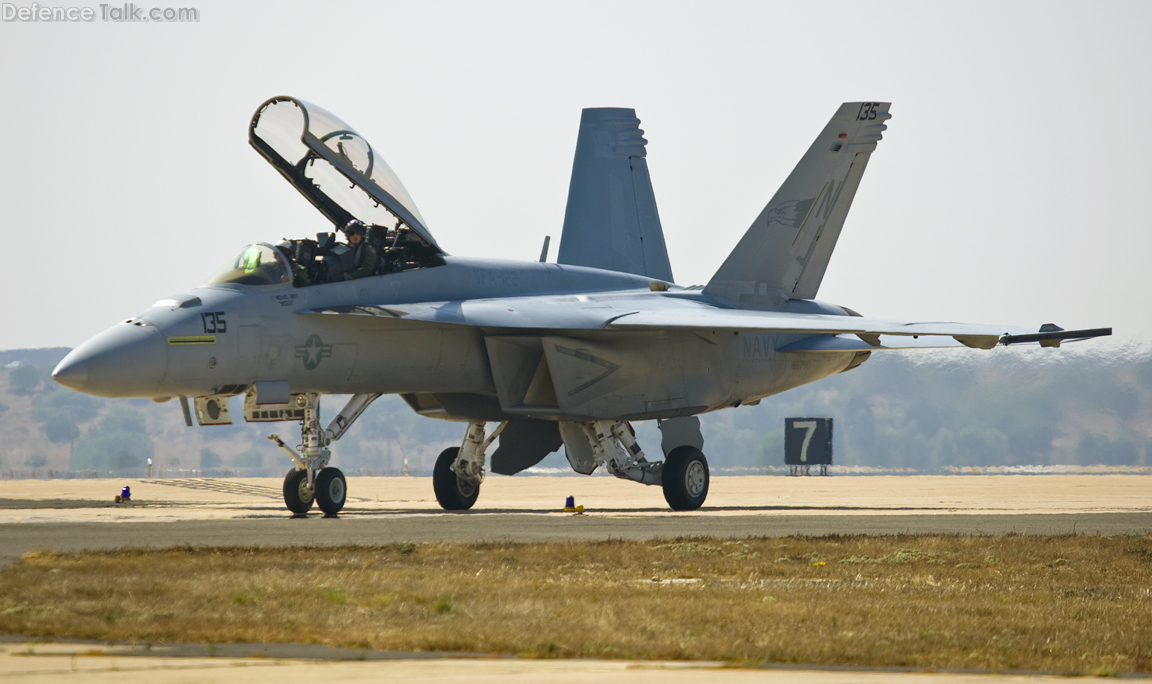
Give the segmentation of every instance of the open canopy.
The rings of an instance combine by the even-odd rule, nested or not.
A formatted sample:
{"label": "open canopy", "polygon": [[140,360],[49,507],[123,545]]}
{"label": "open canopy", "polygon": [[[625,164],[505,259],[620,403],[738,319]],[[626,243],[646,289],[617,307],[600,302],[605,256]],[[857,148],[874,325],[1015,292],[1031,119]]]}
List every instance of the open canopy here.
{"label": "open canopy", "polygon": [[398,178],[385,161],[377,155],[367,141],[343,121],[320,107],[294,98],[281,96],[267,100],[254,114],[249,131],[250,143],[315,206],[338,227],[355,218],[364,222],[395,228],[401,223],[439,249],[412,199]]}

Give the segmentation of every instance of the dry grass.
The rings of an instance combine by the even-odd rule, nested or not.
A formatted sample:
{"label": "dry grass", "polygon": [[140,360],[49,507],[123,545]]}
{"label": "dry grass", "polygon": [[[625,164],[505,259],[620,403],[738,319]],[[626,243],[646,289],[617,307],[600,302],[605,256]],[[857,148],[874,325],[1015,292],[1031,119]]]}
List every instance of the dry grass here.
{"label": "dry grass", "polygon": [[463,651],[549,657],[688,659],[937,668],[1018,669],[1099,674],[1152,671],[1152,537],[927,536],[675,540],[659,542],[567,542],[536,544],[432,544],[322,549],[182,548],[166,550],[68,554],[34,552],[0,573],[0,633],[161,642],[306,642],[379,649]]}

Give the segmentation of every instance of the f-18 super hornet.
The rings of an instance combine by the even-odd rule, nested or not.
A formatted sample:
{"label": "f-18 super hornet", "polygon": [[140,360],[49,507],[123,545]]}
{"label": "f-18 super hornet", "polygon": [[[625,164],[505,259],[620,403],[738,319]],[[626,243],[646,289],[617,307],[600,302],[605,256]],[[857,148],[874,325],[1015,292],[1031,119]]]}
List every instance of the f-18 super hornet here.
{"label": "f-18 super hornet", "polygon": [[[1000,326],[877,319],[815,298],[862,176],[890,116],[888,102],[843,103],[705,287],[675,285],[646,164],[646,142],[633,109],[585,109],[581,118],[558,259],[526,262],[453,256],[442,250],[403,184],[365,139],[335,115],[291,96],[263,102],[249,124],[249,143],[333,225],[315,237],[249,245],[201,286],[156,302],[151,308],[96,335],[69,353],[52,374],[58,384],[104,397],[179,398],[187,426],[231,424],[230,398],[239,398],[246,422],[300,422],[301,442],[294,448],[270,436],[295,464],[283,481],[286,507],[302,515],[316,502],[327,515],[341,511],[348,489],[328,450],[378,396],[398,393],[419,415],[466,423],[462,445],[441,452],[432,474],[435,496],[444,509],[468,509],[476,500],[487,469],[507,476],[528,469],[562,446],[573,471],[589,475],[601,465],[617,477],[660,487],[673,510],[697,509],[708,495],[709,477],[698,414],[746,404],[857,367],[878,351],[924,347],[964,346],[979,349],[1026,343],[1058,348],[1062,342],[1111,334],[1111,329],[1065,330],[1048,323],[1038,330]],[[658,420],[664,460],[650,460],[636,440],[630,421]],[[337,242],[337,231],[354,224],[378,258],[371,274],[356,268],[361,247]],[[329,424],[320,424],[320,398],[326,394],[353,395]]]}

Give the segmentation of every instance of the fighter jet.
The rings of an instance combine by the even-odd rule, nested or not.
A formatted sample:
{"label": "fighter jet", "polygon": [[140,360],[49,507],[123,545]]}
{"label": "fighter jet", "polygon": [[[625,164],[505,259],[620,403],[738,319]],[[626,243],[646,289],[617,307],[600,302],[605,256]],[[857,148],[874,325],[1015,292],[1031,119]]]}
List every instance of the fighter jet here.
{"label": "fighter jet", "polygon": [[[178,399],[187,425],[230,425],[234,406],[248,422],[299,422],[302,436],[295,448],[270,435],[294,465],[284,479],[284,503],[297,515],[318,507],[335,516],[346,502],[347,484],[329,449],[380,395],[397,393],[421,416],[464,423],[463,443],[438,455],[432,479],[436,499],[445,510],[469,509],[476,501],[487,470],[508,476],[531,467],[562,446],[573,471],[588,475],[601,466],[617,477],[660,487],[673,510],[697,510],[708,496],[709,476],[698,414],[744,405],[862,365],[873,353],[896,349],[961,346],[979,349],[1027,343],[1056,348],[1063,342],[1111,334],[1111,329],[1069,330],[871,318],[815,298],[862,176],[889,120],[890,102],[843,103],[707,285],[684,287],[674,282],[646,162],[646,142],[633,109],[584,109],[581,119],[558,258],[547,262],[547,239],[538,263],[450,256],[437,242],[413,200],[391,168],[352,127],[322,108],[289,96],[264,101],[250,121],[249,142],[332,226],[312,237],[249,245],[202,285],[170,297],[98,334],[69,353],[52,374],[57,383],[94,396]],[[657,420],[664,460],[650,459],[638,443],[630,422]],[[362,245],[339,242],[337,232],[352,225],[378,257],[365,274]],[[326,394],[353,395],[329,424],[321,425],[320,400]]]}

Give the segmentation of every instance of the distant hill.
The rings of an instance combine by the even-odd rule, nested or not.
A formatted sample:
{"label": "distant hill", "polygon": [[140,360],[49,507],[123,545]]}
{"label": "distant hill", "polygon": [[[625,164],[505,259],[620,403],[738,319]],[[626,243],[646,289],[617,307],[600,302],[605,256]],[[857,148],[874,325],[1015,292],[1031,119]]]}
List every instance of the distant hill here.
{"label": "distant hill", "polygon": [[72,349],[65,347],[55,347],[51,348],[0,350],[0,366],[6,366],[14,362],[18,362],[25,365],[38,366],[50,366],[54,368]]}

